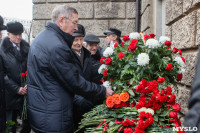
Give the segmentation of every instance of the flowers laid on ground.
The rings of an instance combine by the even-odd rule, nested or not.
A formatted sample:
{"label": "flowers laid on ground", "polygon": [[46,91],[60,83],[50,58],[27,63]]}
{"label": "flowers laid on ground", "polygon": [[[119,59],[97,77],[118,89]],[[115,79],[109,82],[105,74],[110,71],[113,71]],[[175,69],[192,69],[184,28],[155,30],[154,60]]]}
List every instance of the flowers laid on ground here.
{"label": "flowers laid on ground", "polygon": [[100,105],[84,115],[84,119],[80,123],[80,128],[86,127],[86,132],[106,132],[110,133],[117,132],[131,133],[158,132],[172,132],[172,127],[177,127],[182,126],[182,124],[178,117],[177,113],[181,110],[180,106],[175,102],[176,98],[176,95],[172,93],[172,87],[177,89],[177,82],[181,81],[185,68],[185,60],[180,49],[172,48],[173,44],[170,42],[170,38],[163,36],[157,41],[154,34],[144,35],[144,39],[139,33],[132,33],[128,36],[124,36],[121,44],[115,43],[113,48],[109,47],[103,52],[104,57],[102,57],[100,61],[102,64],[99,69],[99,73],[103,74],[103,85],[111,88],[115,91],[114,95],[107,97],[105,104]]}

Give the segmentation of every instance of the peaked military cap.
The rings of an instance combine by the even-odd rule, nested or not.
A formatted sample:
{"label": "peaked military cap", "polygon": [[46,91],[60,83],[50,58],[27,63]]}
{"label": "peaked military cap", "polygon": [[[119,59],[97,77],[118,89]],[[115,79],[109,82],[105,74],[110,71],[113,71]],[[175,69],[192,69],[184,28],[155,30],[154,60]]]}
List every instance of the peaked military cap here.
{"label": "peaked military cap", "polygon": [[79,30],[75,30],[72,36],[77,37],[75,36],[80,36],[84,37],[85,35],[85,29],[83,25],[79,24],[77,25],[78,29]]}
{"label": "peaked military cap", "polygon": [[106,32],[104,32],[105,35],[110,34],[114,34],[120,37],[121,35],[121,31],[115,28],[111,28]]}

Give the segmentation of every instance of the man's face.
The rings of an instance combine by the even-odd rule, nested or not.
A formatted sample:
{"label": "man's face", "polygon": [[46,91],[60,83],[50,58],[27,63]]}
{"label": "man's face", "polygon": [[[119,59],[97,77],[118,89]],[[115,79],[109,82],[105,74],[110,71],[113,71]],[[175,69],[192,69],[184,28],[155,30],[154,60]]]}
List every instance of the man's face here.
{"label": "man's face", "polygon": [[110,44],[111,41],[115,41],[117,37],[116,35],[111,34],[107,34],[107,37],[106,38],[107,44]]}
{"label": "man's face", "polygon": [[17,35],[10,33],[8,33],[8,38],[9,36],[10,41],[16,44],[19,44],[21,42],[22,38],[22,34],[17,34]]}
{"label": "man's face", "polygon": [[72,45],[72,49],[78,52],[80,52],[81,49],[83,45],[83,38],[85,37],[75,37],[75,38]]}
{"label": "man's face", "polygon": [[98,47],[98,43],[88,43],[86,46],[86,47],[91,53],[91,55],[95,55],[97,51]]}
{"label": "man's face", "polygon": [[78,30],[77,24],[78,22],[78,14],[74,13],[73,13],[71,18],[68,19],[64,17],[62,20],[62,27],[60,27],[62,31],[63,30],[65,32],[70,34],[71,36],[73,34],[75,30]]}

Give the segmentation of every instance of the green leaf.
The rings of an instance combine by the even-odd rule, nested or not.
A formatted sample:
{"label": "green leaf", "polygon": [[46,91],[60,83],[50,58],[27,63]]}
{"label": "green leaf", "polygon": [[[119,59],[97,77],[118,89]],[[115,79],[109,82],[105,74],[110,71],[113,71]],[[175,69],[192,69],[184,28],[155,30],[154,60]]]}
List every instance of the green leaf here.
{"label": "green leaf", "polygon": [[135,94],[131,88],[129,91],[128,89],[129,94],[134,97],[135,97]]}
{"label": "green leaf", "polygon": [[154,121],[158,122],[158,116],[154,115],[153,120],[154,118]]}

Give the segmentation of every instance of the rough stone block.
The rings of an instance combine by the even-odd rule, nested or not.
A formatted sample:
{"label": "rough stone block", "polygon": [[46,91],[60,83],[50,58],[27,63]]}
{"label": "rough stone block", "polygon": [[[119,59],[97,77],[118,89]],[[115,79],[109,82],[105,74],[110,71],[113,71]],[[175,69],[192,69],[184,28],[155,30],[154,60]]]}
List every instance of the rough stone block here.
{"label": "rough stone block", "polygon": [[83,25],[85,28],[87,34],[90,33],[92,33],[98,36],[103,36],[104,34],[102,33],[108,30],[108,20],[97,20],[99,21],[95,20],[80,20],[79,23]]}
{"label": "rough stone block", "polygon": [[45,0],[32,0],[32,3],[36,4],[39,3],[45,3],[47,1]]}
{"label": "rough stone block", "polygon": [[190,88],[188,88],[185,86],[178,85],[178,90],[179,90],[178,94],[176,98],[177,104],[178,102],[181,107],[181,111],[184,115],[185,114],[188,112],[188,102],[190,95]]}
{"label": "rough stone block", "polygon": [[44,29],[45,29],[45,24],[47,23],[43,20],[39,20],[41,21],[33,21],[32,26],[32,35],[34,39],[37,35],[39,33]]}
{"label": "rough stone block", "polygon": [[[148,27],[152,28],[151,27],[151,26],[150,23],[151,25],[151,20],[149,15],[150,13],[150,7],[147,7],[147,8],[143,15],[142,14],[141,23],[141,31],[143,31]],[[150,31],[150,30],[151,29],[147,30]],[[147,32],[144,33],[147,34]]]}
{"label": "rough stone block", "polygon": [[117,3],[111,2],[113,3],[109,2],[101,2],[103,3],[98,2],[100,3],[95,3],[94,7],[95,9],[95,18],[125,18],[125,3]]}
{"label": "rough stone block", "polygon": [[200,4],[200,1],[198,0],[183,0],[183,12],[186,12],[192,8],[195,8],[193,7]]}
{"label": "rough stone block", "polygon": [[183,56],[185,59],[186,60],[185,65],[185,73],[183,75],[183,80],[182,78],[181,83],[185,84],[186,85],[191,86],[191,85],[193,81],[194,75],[195,77],[195,73],[197,58],[197,52],[192,52],[189,54],[183,54]]}
{"label": "rough stone block", "polygon": [[[46,4],[41,4],[39,5],[34,5],[33,8],[33,19],[51,19],[51,15],[52,11],[56,5],[59,5],[57,4],[52,4],[44,5]],[[73,7],[77,10],[79,14],[79,18],[93,18],[94,14],[93,3],[80,3],[82,4],[78,3],[79,4],[75,3],[69,3],[68,5]]]}
{"label": "rough stone block", "polygon": [[52,3],[64,2],[62,3],[67,2],[65,3],[70,2],[77,2],[79,0],[48,0],[49,3],[54,2]]}
{"label": "rough stone block", "polygon": [[193,12],[176,22],[172,25],[172,40],[173,40],[172,42],[174,46],[180,49],[192,48],[196,47],[195,44],[195,36],[196,32],[195,34],[196,17],[196,11]]}
{"label": "rough stone block", "polygon": [[200,43],[200,10],[198,10],[197,13],[197,28],[196,33],[197,31],[196,36],[196,45],[199,45]]}
{"label": "rough stone block", "polygon": [[122,36],[128,35],[133,32],[135,32],[135,20],[134,19],[132,20],[110,20],[110,27],[108,28],[116,28],[122,31]]}
{"label": "rough stone block", "polygon": [[127,3],[126,4],[126,18],[135,18],[136,16],[136,3],[134,2],[129,2]]}
{"label": "rough stone block", "polygon": [[52,4],[45,5],[47,4],[35,4],[37,5],[33,5],[33,20],[38,19],[50,19],[51,17],[52,10],[53,10],[56,5],[54,4],[50,5]]}
{"label": "rough stone block", "polygon": [[165,36],[169,37],[171,40],[172,42],[172,26],[167,26],[165,30]]}
{"label": "rough stone block", "polygon": [[166,24],[170,23],[172,21],[178,17],[182,15],[183,5],[183,0],[167,0],[166,3]]}
{"label": "rough stone block", "polygon": [[98,39],[100,39],[100,46],[104,48],[108,47],[107,46],[106,37],[102,37]]}

